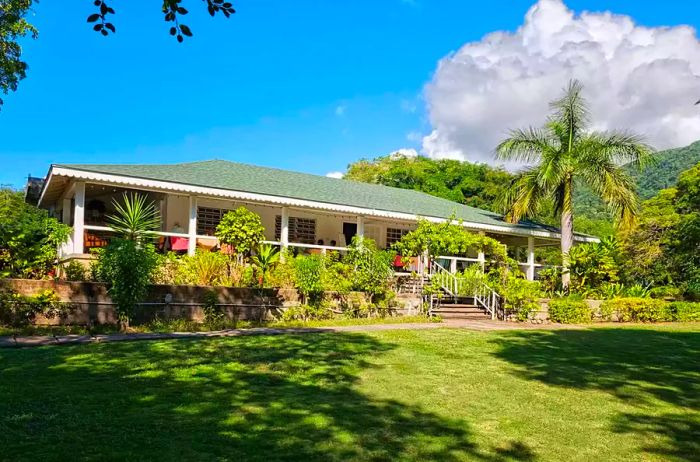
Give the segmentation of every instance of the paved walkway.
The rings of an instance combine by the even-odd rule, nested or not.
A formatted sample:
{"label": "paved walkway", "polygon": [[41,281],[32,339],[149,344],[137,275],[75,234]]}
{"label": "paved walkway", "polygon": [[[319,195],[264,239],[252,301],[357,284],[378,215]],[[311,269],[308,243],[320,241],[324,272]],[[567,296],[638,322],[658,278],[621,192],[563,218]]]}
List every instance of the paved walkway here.
{"label": "paved walkway", "polygon": [[0,337],[0,347],[27,347],[49,345],[99,343],[125,341],[198,338],[232,337],[254,335],[272,335],[338,332],[364,332],[394,330],[416,330],[442,328],[459,328],[477,331],[551,329],[578,329],[586,326],[551,324],[530,324],[489,320],[451,320],[439,323],[407,323],[325,327],[311,328],[270,328],[266,327],[243,329],[232,329],[204,332],[145,333],[81,335]]}

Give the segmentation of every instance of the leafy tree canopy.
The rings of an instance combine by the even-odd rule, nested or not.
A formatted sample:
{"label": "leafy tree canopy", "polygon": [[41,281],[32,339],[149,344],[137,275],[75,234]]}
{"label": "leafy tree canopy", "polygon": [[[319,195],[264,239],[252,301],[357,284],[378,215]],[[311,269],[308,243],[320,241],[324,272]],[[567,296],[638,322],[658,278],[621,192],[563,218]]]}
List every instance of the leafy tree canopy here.
{"label": "leafy tree canopy", "polygon": [[257,248],[261,241],[265,240],[264,229],[260,216],[242,206],[235,210],[227,212],[222,219],[216,229],[216,237],[224,244],[230,245],[237,254],[242,255],[246,255]]}
{"label": "leafy tree canopy", "polygon": [[66,241],[70,231],[69,227],[60,223],[55,219],[50,217],[47,212],[25,202],[22,193],[3,188],[0,192],[0,277],[17,277],[40,278],[46,277],[51,271],[56,260],[58,246]]}
{"label": "leafy tree canopy", "polygon": [[495,201],[501,189],[508,185],[512,176],[505,171],[482,164],[475,164],[453,160],[435,160],[420,156],[416,157],[409,157],[398,155],[390,155],[369,160],[361,160],[349,165],[346,179],[420,191],[439,197],[475,207],[495,210]]}

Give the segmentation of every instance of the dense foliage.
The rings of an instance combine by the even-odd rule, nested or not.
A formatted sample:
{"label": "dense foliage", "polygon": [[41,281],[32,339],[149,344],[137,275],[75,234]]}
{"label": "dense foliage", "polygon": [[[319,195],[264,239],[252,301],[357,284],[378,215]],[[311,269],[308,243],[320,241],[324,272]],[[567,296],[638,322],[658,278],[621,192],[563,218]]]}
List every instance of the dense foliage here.
{"label": "dense foliage", "polygon": [[248,256],[265,239],[264,228],[260,216],[242,206],[235,210],[227,212],[221,220],[216,229],[216,236],[222,244],[229,245],[235,253],[241,256]]}
{"label": "dense foliage", "polygon": [[638,226],[622,234],[622,240],[625,253],[625,266],[629,279],[648,285],[674,285],[681,286],[689,297],[700,297],[700,163],[693,168],[681,174],[677,187],[663,190],[655,197],[644,202]]}
{"label": "dense foliage", "polygon": [[32,296],[27,296],[19,294],[11,290],[4,289],[0,291],[0,325],[16,327],[21,327],[29,325],[34,322],[35,318],[40,315],[49,319],[57,317],[63,317],[67,315],[72,307],[68,305],[60,302],[58,295],[51,289],[46,289]]}
{"label": "dense foliage", "polygon": [[475,164],[453,160],[435,160],[420,156],[410,157],[395,154],[368,160],[361,160],[349,165],[346,178],[352,180],[420,191],[439,197],[472,206],[496,211],[495,202],[501,190],[507,186],[512,176],[502,169],[494,168],[484,164]]}
{"label": "dense foliage", "polygon": [[548,305],[550,321],[569,324],[583,323],[587,323],[591,322],[593,313],[591,309],[584,300],[573,298],[552,299]]}
{"label": "dense foliage", "polygon": [[502,243],[492,238],[466,230],[458,221],[450,220],[440,224],[423,219],[420,219],[415,230],[406,234],[394,246],[395,250],[404,257],[409,257],[426,254],[430,258],[442,255],[463,255],[474,250],[483,251],[489,260],[503,262],[508,258],[506,250]]}
{"label": "dense foliage", "polygon": [[47,212],[25,202],[22,193],[3,188],[0,192],[0,277],[43,278],[51,274],[55,265],[59,245],[66,241],[70,232],[70,228],[60,223],[55,219],[50,217]]}

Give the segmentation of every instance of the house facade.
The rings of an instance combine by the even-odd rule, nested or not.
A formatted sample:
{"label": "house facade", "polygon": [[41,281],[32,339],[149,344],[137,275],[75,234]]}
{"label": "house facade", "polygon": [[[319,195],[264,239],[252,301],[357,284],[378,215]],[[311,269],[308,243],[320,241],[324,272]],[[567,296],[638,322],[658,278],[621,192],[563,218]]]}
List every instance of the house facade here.
{"label": "house facade", "polygon": [[[50,167],[37,204],[73,228],[71,237],[60,251],[62,259],[88,259],[91,249],[105,246],[112,233],[105,218],[114,211],[113,201],[120,199],[125,192],[138,192],[146,195],[160,208],[161,224],[159,245],[162,249],[193,253],[198,249],[215,249],[218,243],[214,233],[218,222],[227,211],[243,206],[260,215],[265,229],[266,242],[276,246],[310,252],[344,251],[354,235],[373,239],[379,247],[388,247],[414,228],[420,218],[441,223],[455,217],[468,230],[491,236],[506,245],[529,279],[535,279],[540,267],[536,255],[537,248],[558,245],[560,236],[557,229],[531,222],[507,223],[498,214],[445,200],[421,192],[218,160],[177,164],[149,165],[117,165],[55,164]],[[441,255],[440,264],[453,272],[471,264],[484,262],[484,255],[475,250],[465,255]],[[576,242],[597,242],[595,237],[576,235]]]}

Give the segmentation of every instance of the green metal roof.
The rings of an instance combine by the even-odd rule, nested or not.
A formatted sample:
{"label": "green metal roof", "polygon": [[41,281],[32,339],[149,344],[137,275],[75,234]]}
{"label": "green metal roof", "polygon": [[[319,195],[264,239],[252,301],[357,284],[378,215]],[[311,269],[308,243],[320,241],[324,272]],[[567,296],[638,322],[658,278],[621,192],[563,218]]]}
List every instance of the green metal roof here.
{"label": "green metal roof", "polygon": [[492,212],[464,205],[418,191],[332,178],[303,173],[220,160],[211,160],[190,163],[126,165],[110,164],[61,164],[55,166],[85,171],[198,186],[292,198],[332,204],[403,213],[427,217],[446,218],[453,216],[466,222],[508,227],[516,231],[536,231],[558,232],[555,228],[527,221],[516,224],[506,223],[501,216]]}

